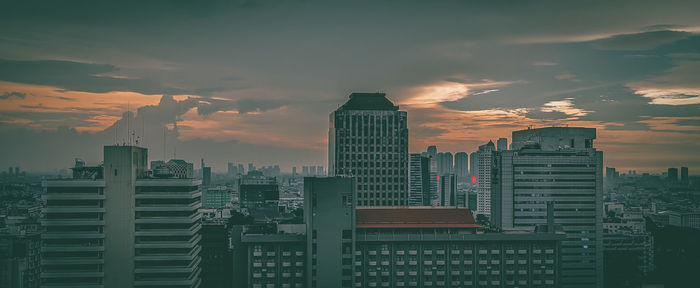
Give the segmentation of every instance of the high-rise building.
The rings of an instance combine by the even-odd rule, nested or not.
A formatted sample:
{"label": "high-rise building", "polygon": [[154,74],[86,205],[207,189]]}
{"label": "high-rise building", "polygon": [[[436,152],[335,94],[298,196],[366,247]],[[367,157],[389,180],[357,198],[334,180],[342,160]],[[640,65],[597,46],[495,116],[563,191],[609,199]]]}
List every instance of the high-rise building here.
{"label": "high-rise building", "polygon": [[477,151],[470,153],[469,158],[469,175],[473,177],[479,176],[478,175],[478,151]]}
{"label": "high-rise building", "polygon": [[678,168],[668,168],[667,176],[668,180],[670,183],[674,183],[678,182]]}
{"label": "high-rise building", "polygon": [[468,167],[468,154],[465,152],[459,152],[455,154],[454,161],[454,172],[457,177],[457,181],[459,182],[463,182],[467,181],[468,175],[469,174]]}
{"label": "high-rise building", "polygon": [[293,177],[297,176],[297,167],[295,166],[296,167],[292,167],[292,176],[295,176]]}
{"label": "high-rise building", "polygon": [[352,93],[349,100],[339,108],[330,114],[329,145],[329,163],[328,170],[330,175],[345,175],[357,177],[357,206],[408,206],[408,139],[407,114],[389,100],[384,93]]}
{"label": "high-rise building", "polygon": [[479,146],[479,149],[477,153],[477,164],[478,170],[476,187],[477,191],[477,208],[476,213],[483,215],[490,215],[491,208],[491,171],[492,153],[495,149],[495,145],[491,140],[487,144]]}
{"label": "high-rise building", "polygon": [[508,139],[506,138],[499,138],[497,141],[497,150],[499,151],[503,151],[508,150]]}
{"label": "high-rise building", "polygon": [[[92,169],[103,173],[77,173],[77,175],[92,175],[88,178],[48,180],[43,182],[44,192],[42,196],[44,203],[42,225],[42,287],[184,287],[198,287],[200,283],[199,230],[201,226],[198,210],[201,206],[200,180],[189,178],[175,178],[176,173],[159,173],[161,179],[146,172],[147,149],[133,146],[104,146],[104,165]],[[166,165],[157,169],[167,169]]]}
{"label": "high-rise building", "polygon": [[457,206],[457,185],[456,178],[454,174],[444,174],[437,177],[438,203],[440,204],[437,206]]}
{"label": "high-rise building", "polygon": [[203,186],[207,186],[211,185],[211,167],[202,167],[202,184]]}
{"label": "high-rise building", "polygon": [[603,236],[602,232],[603,154],[592,146],[596,135],[595,128],[561,127],[531,129],[513,132],[512,150],[494,153],[491,207],[491,224],[506,231],[515,230],[525,230],[532,231],[536,225],[545,223],[551,219],[556,224],[561,225],[567,237],[562,243],[562,287],[602,287],[603,279]]}
{"label": "high-rise building", "polygon": [[430,174],[430,158],[422,156],[421,154],[409,154],[409,206],[429,206],[431,202],[431,196],[430,187],[431,183]]}
{"label": "high-rise building", "polygon": [[354,178],[344,177],[331,177],[323,178],[309,177],[304,179],[304,210],[306,222],[306,234],[311,240],[307,242],[307,262],[307,278],[311,284],[307,286],[312,288],[323,287],[338,287],[349,288],[354,286],[352,280],[355,254],[354,240],[355,214],[355,204],[356,186]]}
{"label": "high-rise building", "polygon": [[688,173],[689,173],[688,167],[681,167],[681,173],[680,177],[681,181],[681,184],[688,185],[689,183],[689,177]]}

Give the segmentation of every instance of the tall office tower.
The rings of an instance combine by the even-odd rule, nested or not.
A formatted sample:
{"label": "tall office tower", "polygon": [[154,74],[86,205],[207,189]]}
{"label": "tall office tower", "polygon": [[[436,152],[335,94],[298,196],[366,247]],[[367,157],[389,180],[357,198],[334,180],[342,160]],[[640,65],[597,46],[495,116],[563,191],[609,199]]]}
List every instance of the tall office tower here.
{"label": "tall office tower", "polygon": [[293,177],[297,176],[297,167],[295,166],[293,167],[292,168],[292,176],[295,176]]}
{"label": "tall office tower", "polygon": [[242,175],[245,174],[245,170],[243,165],[241,164],[236,165],[238,166],[238,168],[237,172]]}
{"label": "tall office tower", "polygon": [[438,152],[437,151],[437,147],[434,145],[430,145],[432,146],[428,146],[427,151],[427,152],[431,157],[435,157],[436,156]]}
{"label": "tall office tower", "polygon": [[236,173],[237,168],[236,167],[233,163],[229,162],[228,161],[227,170],[227,176],[229,177],[233,177],[238,173]]}
{"label": "tall office tower", "polygon": [[302,176],[307,177],[305,176],[309,176],[309,171],[308,166],[302,166]]}
{"label": "tall office tower", "polygon": [[458,183],[459,182],[463,182],[467,181],[468,173],[468,154],[465,152],[459,152],[455,154],[454,161],[454,172],[457,178]]}
{"label": "tall office tower", "polygon": [[47,180],[42,183],[45,190],[42,197],[44,201],[42,225],[43,230],[42,267],[41,281],[43,287],[194,287],[199,287],[199,241],[200,217],[197,211],[201,205],[200,180],[189,178],[172,178],[175,173],[159,173],[171,178],[155,178],[146,172],[147,149],[133,146],[104,146],[104,166],[74,168],[74,179]]}
{"label": "tall office tower", "polygon": [[356,183],[354,178],[344,177],[329,177],[325,178],[309,177],[304,179],[304,210],[306,222],[306,235],[311,240],[307,242],[307,271],[307,279],[311,280],[309,287],[313,288],[322,287],[339,287],[348,288],[352,287],[354,258],[355,208]]}
{"label": "tall office tower", "polygon": [[615,180],[616,168],[612,167],[606,167],[605,172],[605,176],[606,180]]}
{"label": "tall office tower", "polygon": [[499,138],[497,141],[497,150],[499,151],[503,151],[508,150],[508,139],[506,138]]}
{"label": "tall office tower", "polygon": [[248,163],[248,171],[252,171],[257,170],[255,166],[254,167],[253,163]]}
{"label": "tall office tower", "polygon": [[479,149],[477,153],[477,164],[478,170],[476,187],[477,191],[477,206],[476,214],[490,215],[491,197],[491,171],[492,153],[495,149],[494,143],[490,140],[487,144],[479,146]]}
{"label": "tall office tower", "polygon": [[211,185],[211,167],[202,167],[202,185],[207,186]]}
{"label": "tall office tower", "polygon": [[389,100],[384,93],[352,93],[349,100],[335,111],[330,114],[329,145],[329,175],[345,175],[357,177],[357,206],[408,206],[408,139],[407,114]]}
{"label": "tall office tower", "polygon": [[441,152],[436,154],[437,162],[437,168],[438,166],[437,173],[439,175],[453,173],[453,157],[452,153],[448,152]]}
{"label": "tall office tower", "polygon": [[454,174],[444,174],[437,177],[438,203],[440,204],[436,206],[457,206],[457,185],[456,178]]}
{"label": "tall office tower", "polygon": [[470,164],[469,171],[469,175],[473,177],[479,176],[478,175],[478,151],[476,151],[469,154],[469,166]]}
{"label": "tall office tower", "polygon": [[678,180],[678,168],[668,168],[667,178],[670,183],[676,183]]}
{"label": "tall office tower", "polygon": [[317,166],[316,170],[317,174],[317,175],[322,176],[324,176],[325,175],[324,168],[323,166]]}
{"label": "tall office tower", "polygon": [[688,171],[689,173],[688,167],[681,167],[681,184],[687,185],[689,184]]}
{"label": "tall office tower", "polygon": [[409,154],[409,206],[429,206],[431,197],[430,190],[430,158],[422,156],[421,154]]}
{"label": "tall office tower", "polygon": [[532,129],[513,132],[512,150],[494,153],[491,224],[506,230],[533,230],[536,225],[547,223],[548,208],[553,210],[553,222],[563,227],[566,237],[562,244],[562,287],[602,287],[603,279],[603,263],[602,204],[603,182],[602,172],[603,154],[593,147],[593,141],[596,137],[596,128],[560,127]]}

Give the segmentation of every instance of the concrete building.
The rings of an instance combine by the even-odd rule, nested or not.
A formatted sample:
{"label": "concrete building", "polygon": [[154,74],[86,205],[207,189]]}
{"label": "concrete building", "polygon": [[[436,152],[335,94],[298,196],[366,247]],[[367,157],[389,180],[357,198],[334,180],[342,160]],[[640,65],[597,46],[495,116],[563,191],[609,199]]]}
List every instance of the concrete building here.
{"label": "concrete building", "polygon": [[[42,260],[41,287],[50,287],[196,287],[200,286],[199,247],[200,214],[196,211],[201,207],[200,180],[189,178],[177,178],[172,175],[187,175],[181,171],[172,171],[157,174],[167,178],[157,178],[146,172],[147,149],[133,146],[104,146],[104,164],[101,168],[103,177],[49,180],[43,182],[44,192],[42,196],[44,203],[42,223]],[[167,169],[167,165],[158,168]]]}
{"label": "concrete building", "polygon": [[689,177],[688,173],[689,173],[688,167],[681,167],[681,173],[680,178],[681,184],[686,185],[690,184],[689,183]]}
{"label": "concrete building", "polygon": [[241,207],[251,210],[264,208],[267,206],[274,206],[275,210],[279,201],[279,185],[275,177],[269,177],[262,174],[264,173],[254,170],[249,172],[245,175],[241,176],[238,187],[238,190]]}
{"label": "concrete building", "polygon": [[441,152],[437,154],[437,163],[438,167],[437,172],[438,175],[442,175],[447,174],[454,173],[453,157],[452,153],[448,152]]}
{"label": "concrete building", "polygon": [[311,288],[324,287],[352,287],[352,271],[354,260],[354,228],[356,184],[354,178],[339,177],[317,178],[304,178],[304,209],[306,224],[306,235],[311,237],[306,243],[307,259],[307,278]]}
{"label": "concrete building", "polygon": [[7,231],[0,231],[0,287],[5,288],[35,288],[39,287],[40,265],[40,236],[38,233],[14,234]]}
{"label": "concrete building", "polygon": [[231,193],[229,189],[225,186],[220,186],[216,187],[203,188],[203,207],[209,209],[223,208],[224,207],[231,202]]}
{"label": "concrete building", "polygon": [[[239,248],[239,268],[234,267],[235,279],[245,279],[234,283],[245,283],[240,287],[315,287],[302,277],[301,270],[306,266],[310,280],[316,274],[317,287],[560,287],[560,243],[563,238],[562,233],[531,233],[527,232],[483,233],[468,209],[451,207],[362,207],[348,211],[345,205],[341,205],[343,192],[324,200],[331,190],[324,189],[316,194],[319,198],[317,204],[331,209],[318,208],[316,217],[311,213],[306,215],[320,218],[332,211],[339,212],[342,221],[328,221],[312,224],[316,229],[309,229],[306,235],[294,234],[282,234],[254,235],[237,232],[233,246]],[[332,248],[333,254],[324,257],[322,249]],[[339,183],[331,178],[326,184],[332,187]],[[320,247],[322,241],[330,241],[329,247]],[[327,235],[319,234],[329,228],[333,230]],[[321,286],[321,281],[332,284],[338,286]],[[313,243],[317,243],[315,258],[313,254]],[[317,230],[316,238],[312,237],[313,230]],[[353,212],[346,216],[343,211]]]}
{"label": "concrete building", "polygon": [[431,184],[430,171],[430,158],[428,158],[416,153],[416,154],[409,154],[409,206],[429,206],[431,202],[431,193],[430,188]]}
{"label": "concrete building", "polygon": [[499,138],[497,141],[497,146],[496,144],[497,150],[498,151],[503,151],[508,150],[508,139],[506,138]]}
{"label": "concrete building", "polygon": [[495,153],[493,158],[492,207],[491,225],[507,230],[521,230],[532,231],[536,226],[547,222],[549,217],[553,217],[553,222],[563,227],[566,237],[562,244],[562,287],[603,287],[602,196],[603,191],[602,174],[603,155],[593,147],[593,141],[596,137],[595,128],[551,127],[552,128],[532,129],[513,132],[512,150]]}
{"label": "concrete building", "polygon": [[342,175],[353,176],[357,178],[357,195],[356,202],[358,206],[407,206],[409,197],[408,188],[408,139],[407,114],[389,100],[384,93],[352,93],[349,100],[339,108],[330,114],[329,133],[329,162],[328,171],[329,175]]}
{"label": "concrete building", "polygon": [[457,182],[463,183],[468,180],[469,173],[469,169],[468,167],[469,163],[468,154],[465,152],[459,152],[455,154],[454,161],[454,172],[457,178]]}
{"label": "concrete building", "polygon": [[457,206],[457,183],[455,174],[445,174],[437,177],[438,202],[439,206]]}
{"label": "concrete building", "polygon": [[478,170],[476,187],[477,187],[477,206],[476,214],[479,214],[489,216],[491,213],[491,170],[492,158],[491,156],[495,149],[494,143],[490,141],[486,144],[480,146],[477,155],[477,164]]}
{"label": "concrete building", "polygon": [[667,177],[669,183],[677,183],[678,181],[678,168],[668,168]]}

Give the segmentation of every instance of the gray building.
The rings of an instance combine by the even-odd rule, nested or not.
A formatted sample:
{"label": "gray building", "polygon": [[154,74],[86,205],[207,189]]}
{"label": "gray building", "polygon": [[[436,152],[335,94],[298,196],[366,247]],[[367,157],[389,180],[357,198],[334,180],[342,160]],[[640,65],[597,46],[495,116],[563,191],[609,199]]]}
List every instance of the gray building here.
{"label": "gray building", "polygon": [[409,206],[429,206],[431,202],[431,193],[430,188],[431,184],[430,171],[430,158],[420,155],[422,154],[409,154]]}
{"label": "gray building", "polygon": [[329,133],[329,162],[328,171],[329,175],[344,175],[357,177],[357,192],[356,202],[358,206],[408,206],[408,139],[407,114],[389,100],[384,93],[352,93],[349,100],[339,108],[330,114]]}
{"label": "gray building", "polygon": [[667,178],[670,183],[677,183],[679,178],[678,172],[678,168],[668,168],[667,174]]}
{"label": "gray building", "polygon": [[469,154],[469,175],[472,177],[474,177],[478,176],[478,151],[476,151]]}
{"label": "gray building", "polygon": [[0,230],[0,287],[5,288],[34,288],[39,287],[40,259],[40,235],[36,233],[16,234]]}
{"label": "gray building", "polygon": [[200,180],[189,178],[175,178],[173,172],[158,174],[169,178],[156,178],[146,172],[147,149],[133,146],[104,146],[104,166],[92,168],[103,171],[102,177],[93,177],[43,181],[42,259],[41,287],[198,287],[200,283],[199,252],[200,215],[197,211],[201,206]]}
{"label": "gray building", "polygon": [[355,204],[356,186],[354,178],[344,177],[315,178],[309,177],[304,179],[304,209],[306,224],[306,234],[309,239],[306,244],[308,253],[306,258],[307,276],[311,288],[322,287],[352,287],[352,271],[354,260],[354,242]]}
{"label": "gray building", "polygon": [[457,152],[454,157],[454,172],[457,178],[457,181],[461,183],[466,182],[469,174],[469,170],[468,167],[469,163],[468,154],[465,152]]}
{"label": "gray building", "polygon": [[689,177],[688,173],[689,173],[688,167],[681,167],[681,173],[680,178],[681,184],[686,185],[690,184],[689,183]]}
{"label": "gray building", "polygon": [[[562,226],[567,238],[562,243],[562,287],[603,287],[603,259],[602,206],[603,179],[602,175],[603,153],[593,148],[593,141],[596,137],[595,128],[551,127],[552,128],[532,129],[513,132],[513,150],[494,153],[492,171],[492,224],[502,229],[515,231],[520,230],[532,231],[537,225],[546,223],[550,214],[554,223]],[[549,214],[547,209],[553,209],[553,213]]]}
{"label": "gray building", "polygon": [[506,138],[498,138],[496,146],[498,151],[503,151],[508,150],[508,139]]}
{"label": "gray building", "polygon": [[479,146],[479,149],[477,153],[477,162],[478,172],[476,176],[477,206],[476,213],[489,216],[491,213],[491,174],[492,154],[495,150],[495,144],[490,140],[487,144]]}
{"label": "gray building", "polygon": [[457,206],[457,183],[455,174],[445,174],[437,177],[438,203],[440,204],[437,206]]}

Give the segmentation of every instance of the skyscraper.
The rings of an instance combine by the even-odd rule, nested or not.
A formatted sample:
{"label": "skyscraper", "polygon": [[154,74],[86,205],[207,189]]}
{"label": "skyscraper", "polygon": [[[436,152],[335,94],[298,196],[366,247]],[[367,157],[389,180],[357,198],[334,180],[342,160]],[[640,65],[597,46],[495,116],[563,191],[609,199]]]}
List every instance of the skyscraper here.
{"label": "skyscraper", "polygon": [[678,182],[678,168],[668,168],[667,176],[670,183],[674,183]]}
{"label": "skyscraper", "polygon": [[456,178],[454,174],[444,174],[437,177],[437,182],[438,198],[439,206],[457,206],[457,185]]}
{"label": "skyscraper", "polygon": [[689,172],[688,167],[681,167],[681,184],[686,185],[690,184],[689,183],[688,172]]}
{"label": "skyscraper", "polygon": [[497,150],[499,151],[503,151],[508,150],[508,139],[506,138],[499,138],[497,141]]}
{"label": "skyscraper", "polygon": [[384,93],[352,93],[349,100],[335,111],[330,114],[329,137],[329,163],[328,170],[330,175],[345,175],[357,177],[357,196],[356,200],[358,206],[403,206],[408,205],[408,140],[407,117],[406,112],[402,111],[388,99]]}
{"label": "skyscraper", "polygon": [[478,151],[476,151],[471,153],[470,152],[469,159],[469,175],[473,177],[478,176]]}
{"label": "skyscraper", "polygon": [[[104,146],[104,166],[75,168],[74,175],[84,178],[44,181],[43,207],[42,287],[151,287],[158,286],[181,287],[196,287],[200,286],[199,241],[198,232],[201,226],[197,210],[201,207],[200,180],[189,178],[173,178],[174,173],[161,173],[169,178],[156,178],[146,172],[147,149],[133,146]],[[168,169],[165,165],[158,169]]]}
{"label": "skyscraper", "polygon": [[477,165],[478,169],[477,180],[477,209],[475,213],[490,216],[491,204],[491,165],[492,159],[491,157],[492,153],[495,149],[494,143],[490,141],[486,144],[480,146],[477,155]]}
{"label": "skyscraper", "polygon": [[417,154],[409,154],[409,206],[429,206],[431,197],[430,188],[430,158]]}
{"label": "skyscraper", "polygon": [[457,181],[459,182],[463,182],[467,181],[468,173],[469,175],[468,166],[468,154],[465,152],[459,152],[455,154],[454,161],[454,172],[457,177]]}
{"label": "skyscraper", "polygon": [[602,231],[603,153],[593,148],[593,141],[596,137],[595,128],[561,127],[531,129],[513,132],[512,150],[494,153],[491,207],[491,224],[506,230],[533,230],[536,225],[547,223],[548,215],[552,215],[554,224],[561,225],[566,235],[565,239],[562,243],[562,287],[602,287],[603,279],[603,236]]}

